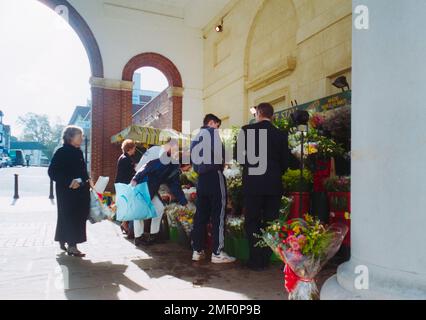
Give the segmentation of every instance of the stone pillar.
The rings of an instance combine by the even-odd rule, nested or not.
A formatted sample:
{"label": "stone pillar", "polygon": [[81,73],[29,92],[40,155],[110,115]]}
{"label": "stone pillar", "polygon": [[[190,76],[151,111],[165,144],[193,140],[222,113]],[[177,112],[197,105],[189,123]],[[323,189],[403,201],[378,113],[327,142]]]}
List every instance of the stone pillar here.
{"label": "stone pillar", "polygon": [[[425,131],[426,117],[425,101],[426,43],[423,31],[426,27],[426,0],[393,0],[391,6],[388,0],[354,0],[352,5],[366,5],[369,10],[369,30],[353,30],[353,63],[352,148],[353,152],[352,169],[352,255],[350,261],[339,266],[337,273],[324,284],[321,293],[321,299],[426,299],[426,218],[424,201],[426,192],[426,135]],[[354,10],[354,20],[358,16]]]}
{"label": "stone pillar", "polygon": [[110,177],[110,182],[108,186],[108,190],[112,190],[113,182],[115,177],[116,165],[117,159],[121,151],[119,146],[111,144],[111,137],[119,132],[123,129],[131,124],[131,110],[132,106],[131,95],[133,83],[128,81],[117,80],[91,77],[90,82],[92,89],[92,144],[91,157],[92,161],[91,170],[91,175],[95,182],[100,175]]}

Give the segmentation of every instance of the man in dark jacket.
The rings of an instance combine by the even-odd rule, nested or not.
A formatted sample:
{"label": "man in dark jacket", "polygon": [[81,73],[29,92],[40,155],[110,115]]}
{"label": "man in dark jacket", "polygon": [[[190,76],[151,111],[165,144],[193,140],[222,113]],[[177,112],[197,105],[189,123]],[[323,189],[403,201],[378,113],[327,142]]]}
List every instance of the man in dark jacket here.
{"label": "man in dark jacket", "polygon": [[226,201],[227,199],[225,178],[223,174],[224,160],[224,147],[220,138],[218,130],[221,124],[221,120],[213,114],[209,114],[204,117],[203,125],[199,133],[194,139],[191,144],[191,160],[194,170],[199,176],[197,186],[197,192],[196,213],[194,219],[194,224],[192,233],[193,249],[192,261],[199,261],[205,258],[204,243],[207,224],[211,221],[212,225],[213,249],[211,260],[212,263],[227,263],[234,262],[235,258],[228,255],[222,251],[224,247],[224,232]]}
{"label": "man in dark jacket", "polygon": [[259,234],[261,228],[265,227],[269,221],[272,221],[278,218],[283,192],[282,176],[285,172],[288,166],[288,136],[274,126],[271,122],[274,112],[273,107],[267,103],[262,103],[256,109],[256,123],[242,127],[237,144],[237,159],[243,167],[243,187],[245,214],[245,226],[250,248],[250,256],[247,265],[250,269],[260,271],[267,267],[269,262],[272,251],[268,248],[261,248],[255,246],[259,239],[253,234]]}
{"label": "man in dark jacket", "polygon": [[[181,172],[178,164],[174,164],[165,158],[170,155],[170,151],[169,154],[164,153],[162,157],[147,162],[135,175],[132,180],[132,185],[136,185],[145,182],[147,182],[152,202],[156,210],[157,216],[156,218],[150,220],[148,226],[150,230],[149,232],[145,232],[144,221],[135,220],[133,223],[134,227],[135,245],[146,244],[151,244],[155,241],[155,237],[153,235],[159,233],[162,216],[164,212],[164,206],[158,194],[159,189],[162,184],[166,185],[174,196],[179,204],[183,206],[187,205],[187,200],[182,190],[180,182],[180,174]],[[142,237],[145,233],[145,239]]]}

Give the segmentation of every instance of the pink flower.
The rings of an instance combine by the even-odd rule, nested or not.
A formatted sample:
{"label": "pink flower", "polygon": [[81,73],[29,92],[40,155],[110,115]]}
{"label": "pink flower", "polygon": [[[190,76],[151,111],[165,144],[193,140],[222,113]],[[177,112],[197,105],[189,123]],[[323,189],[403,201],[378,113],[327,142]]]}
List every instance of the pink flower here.
{"label": "pink flower", "polygon": [[303,247],[306,243],[306,236],[302,235],[300,235],[299,237],[298,235],[298,240],[301,247]]}
{"label": "pink flower", "polygon": [[292,249],[292,250],[297,251],[301,250],[300,249],[300,244],[297,242],[291,242],[290,245]]}

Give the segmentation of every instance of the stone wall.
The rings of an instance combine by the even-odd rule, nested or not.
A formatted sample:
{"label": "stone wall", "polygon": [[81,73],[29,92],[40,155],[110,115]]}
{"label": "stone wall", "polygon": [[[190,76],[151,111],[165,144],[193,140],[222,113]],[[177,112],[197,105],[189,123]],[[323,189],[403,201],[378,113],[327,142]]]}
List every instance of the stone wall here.
{"label": "stone wall", "polygon": [[[204,29],[204,113],[212,112],[225,119],[224,126],[241,125],[250,120],[249,107],[264,101],[271,102],[278,111],[290,106],[290,100],[296,100],[299,104],[339,92],[331,84],[337,76],[346,75],[350,83],[351,75],[351,33],[352,9],[350,0],[235,0],[230,3],[217,18],[211,21]],[[215,32],[215,26],[223,19],[223,33]]]}

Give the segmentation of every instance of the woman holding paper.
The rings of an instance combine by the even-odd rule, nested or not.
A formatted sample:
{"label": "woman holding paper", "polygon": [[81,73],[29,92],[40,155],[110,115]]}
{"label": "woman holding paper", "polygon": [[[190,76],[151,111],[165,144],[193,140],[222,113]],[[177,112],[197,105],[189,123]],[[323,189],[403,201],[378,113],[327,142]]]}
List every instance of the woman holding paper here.
{"label": "woman holding paper", "polygon": [[92,184],[87,171],[87,167],[80,147],[83,140],[83,130],[75,126],[67,126],[63,132],[63,146],[56,151],[51,161],[48,171],[50,178],[56,182],[57,207],[58,217],[55,236],[55,241],[60,242],[60,248],[68,253],[68,255],[79,257],[83,257],[86,255],[78,250],[77,244],[86,241],[86,221],[88,217],[90,208],[90,191],[89,189]]}

